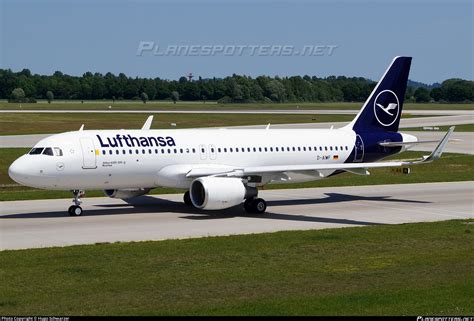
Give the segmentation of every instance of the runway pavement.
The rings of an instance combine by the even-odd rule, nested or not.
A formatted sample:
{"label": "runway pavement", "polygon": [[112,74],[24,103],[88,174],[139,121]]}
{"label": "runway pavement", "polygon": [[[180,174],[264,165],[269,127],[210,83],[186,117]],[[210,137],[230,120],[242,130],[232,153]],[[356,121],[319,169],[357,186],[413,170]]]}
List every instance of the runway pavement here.
{"label": "runway pavement", "polygon": [[18,201],[0,203],[0,246],[1,250],[12,249],[33,248],[107,242],[172,239],[296,230],[334,228],[383,224],[393,224],[474,218],[473,203],[474,182],[464,182],[413,184],[275,190],[261,191],[259,195],[268,201],[267,213],[263,215],[246,215],[241,207],[215,212],[201,211],[184,205],[181,200],[183,195],[144,196],[138,199],[132,204],[121,200],[106,198],[85,198],[83,207],[85,211],[82,217],[67,217],[66,209],[71,203],[69,199],[57,200]]}

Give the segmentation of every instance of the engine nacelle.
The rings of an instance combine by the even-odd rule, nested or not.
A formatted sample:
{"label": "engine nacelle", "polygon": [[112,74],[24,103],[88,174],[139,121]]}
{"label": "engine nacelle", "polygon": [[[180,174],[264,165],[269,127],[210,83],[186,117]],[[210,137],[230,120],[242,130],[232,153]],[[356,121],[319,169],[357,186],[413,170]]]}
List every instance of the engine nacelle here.
{"label": "engine nacelle", "polygon": [[256,196],[258,190],[254,187],[249,187],[244,184],[241,179],[237,178],[215,177],[203,177],[195,180],[191,183],[190,192],[190,197],[194,206],[201,209],[210,210],[217,210],[229,208],[240,204],[244,199]]}
{"label": "engine nacelle", "polygon": [[116,189],[104,190],[105,195],[111,198],[127,199],[147,194],[151,189],[152,188],[140,188],[138,189]]}

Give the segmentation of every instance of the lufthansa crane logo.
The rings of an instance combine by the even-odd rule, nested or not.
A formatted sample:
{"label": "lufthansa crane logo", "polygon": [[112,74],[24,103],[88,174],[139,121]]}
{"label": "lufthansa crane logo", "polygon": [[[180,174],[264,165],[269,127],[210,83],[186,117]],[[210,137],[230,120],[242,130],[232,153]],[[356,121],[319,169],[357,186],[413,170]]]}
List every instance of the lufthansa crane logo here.
{"label": "lufthansa crane logo", "polygon": [[374,104],[374,113],[377,120],[381,125],[387,127],[393,124],[398,118],[400,109],[399,106],[399,100],[397,96],[393,91],[389,90],[382,90],[376,97]]}

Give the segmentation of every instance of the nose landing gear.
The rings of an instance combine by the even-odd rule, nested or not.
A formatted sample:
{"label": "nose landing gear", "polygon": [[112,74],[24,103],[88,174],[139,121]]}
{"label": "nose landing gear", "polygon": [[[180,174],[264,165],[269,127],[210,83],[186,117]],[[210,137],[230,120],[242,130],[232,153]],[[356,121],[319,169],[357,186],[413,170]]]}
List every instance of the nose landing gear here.
{"label": "nose landing gear", "polygon": [[80,205],[82,202],[82,200],[80,198],[86,193],[82,190],[74,190],[72,191],[74,198],[72,201],[73,201],[74,205],[70,206],[68,210],[69,215],[72,216],[81,216],[83,211]]}

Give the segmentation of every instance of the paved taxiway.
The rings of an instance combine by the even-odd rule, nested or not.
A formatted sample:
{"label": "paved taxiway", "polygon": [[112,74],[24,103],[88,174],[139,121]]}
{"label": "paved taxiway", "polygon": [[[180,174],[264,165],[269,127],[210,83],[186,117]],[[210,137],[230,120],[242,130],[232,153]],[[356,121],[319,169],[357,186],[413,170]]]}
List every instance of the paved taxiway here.
{"label": "paved taxiway", "polygon": [[392,224],[474,218],[473,202],[474,182],[463,182],[389,185],[275,190],[260,191],[260,196],[268,201],[268,212],[260,216],[246,215],[241,207],[216,212],[202,211],[181,204],[182,195],[143,196],[137,199],[133,205],[121,200],[106,198],[85,198],[83,206],[85,211],[83,217],[69,217],[65,210],[71,204],[69,199],[54,200],[0,202],[0,249],[14,249],[89,244],[103,242],[155,240],[256,233],[295,230],[317,229],[384,224]]}

